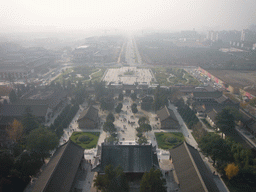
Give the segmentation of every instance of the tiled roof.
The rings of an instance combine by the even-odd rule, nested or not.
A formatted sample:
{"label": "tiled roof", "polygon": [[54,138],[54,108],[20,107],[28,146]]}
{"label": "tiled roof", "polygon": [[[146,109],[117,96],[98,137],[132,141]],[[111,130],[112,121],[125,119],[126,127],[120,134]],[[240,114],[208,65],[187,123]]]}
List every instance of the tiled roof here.
{"label": "tiled roof", "polygon": [[226,101],[227,100],[229,99],[224,95],[220,96],[222,97],[215,98],[216,101],[221,104],[222,103]]}
{"label": "tiled roof", "polygon": [[78,119],[79,122],[81,120],[87,118],[91,120],[96,122],[98,117],[98,109],[97,109],[92,106],[89,107],[81,113]]}
{"label": "tiled roof", "polygon": [[222,96],[222,92],[218,91],[214,91],[216,92],[194,92],[193,95],[194,98],[203,98],[201,99],[210,98],[217,98],[221,96]]}
{"label": "tiled roof", "polygon": [[0,113],[2,116],[6,116],[15,117],[24,115],[26,113],[26,109],[28,108],[32,109],[31,110],[32,115],[34,115],[38,117],[42,117],[46,116],[47,111],[48,107],[47,105],[24,105],[8,104],[4,104],[0,106]]}
{"label": "tiled roof", "polygon": [[72,184],[75,178],[76,173],[78,169],[84,153],[84,149],[69,140],[68,142],[59,147],[51,158],[46,167],[41,174],[36,182],[34,187],[32,191],[35,192],[68,192],[71,190]]}
{"label": "tiled roof", "polygon": [[178,181],[180,185],[180,190],[183,191],[197,191],[203,192],[201,191],[217,192],[219,191],[213,179],[213,176],[209,171],[203,161],[198,151],[191,146],[185,142],[183,142],[183,143],[174,148],[170,150],[170,156],[172,160],[178,179]]}
{"label": "tiled roof", "polygon": [[20,100],[17,100],[15,104],[24,105],[47,105],[50,107],[48,108],[54,109],[60,102],[64,100],[64,99],[67,95],[67,92],[63,90],[64,91],[50,91],[42,92],[43,94],[44,92],[43,96],[40,96],[41,93],[40,91],[35,91],[23,96]]}
{"label": "tiled roof", "polygon": [[173,120],[178,121],[173,111],[168,109],[166,105],[165,107],[164,107],[161,109],[157,111],[157,114],[160,119],[160,121],[162,121],[170,117],[171,117]]}
{"label": "tiled roof", "polygon": [[127,173],[140,173],[149,172],[152,167],[154,166],[158,168],[159,166],[155,149],[150,145],[112,145],[102,144],[101,161],[100,160],[101,163],[93,170],[102,173],[104,172],[104,169],[107,165],[112,164],[115,168],[119,165],[122,167],[124,172]]}
{"label": "tiled roof", "polygon": [[147,96],[149,95],[145,96],[142,98],[141,97],[142,102],[153,102],[154,101],[152,96]]}

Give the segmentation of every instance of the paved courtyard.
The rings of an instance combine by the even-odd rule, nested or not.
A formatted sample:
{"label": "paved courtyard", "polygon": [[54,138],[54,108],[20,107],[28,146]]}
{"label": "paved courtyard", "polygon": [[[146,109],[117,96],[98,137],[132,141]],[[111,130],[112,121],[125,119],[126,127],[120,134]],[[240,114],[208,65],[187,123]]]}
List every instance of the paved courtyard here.
{"label": "paved courtyard", "polygon": [[103,78],[103,80],[107,82],[107,84],[111,82],[115,83],[116,84],[121,83],[128,84],[141,83],[145,83],[149,85],[152,80],[154,77],[152,71],[149,69],[141,69],[134,67],[120,67],[122,68],[108,69],[108,70]]}

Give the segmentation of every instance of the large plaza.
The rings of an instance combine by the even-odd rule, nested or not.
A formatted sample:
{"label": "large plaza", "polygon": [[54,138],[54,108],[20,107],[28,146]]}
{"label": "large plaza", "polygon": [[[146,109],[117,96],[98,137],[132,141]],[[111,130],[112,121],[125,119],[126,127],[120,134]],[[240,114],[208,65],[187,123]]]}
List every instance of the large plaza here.
{"label": "large plaza", "polygon": [[120,67],[122,68],[118,68],[108,69],[103,78],[103,81],[106,81],[108,85],[111,82],[115,84],[121,83],[126,84],[135,84],[136,82],[139,83],[145,83],[149,85],[152,80],[154,80],[154,76],[151,70],[152,69],[140,69],[136,67]]}

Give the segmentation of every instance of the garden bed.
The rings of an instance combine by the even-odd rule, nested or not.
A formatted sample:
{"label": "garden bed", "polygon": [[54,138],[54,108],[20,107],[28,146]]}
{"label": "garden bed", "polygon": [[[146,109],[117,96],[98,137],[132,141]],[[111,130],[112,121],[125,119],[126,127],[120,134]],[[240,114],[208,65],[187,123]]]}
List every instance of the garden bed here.
{"label": "garden bed", "polygon": [[98,137],[99,139],[100,132],[73,132],[73,133],[70,138],[72,141],[80,146],[85,149],[88,149],[95,148],[98,142]]}
{"label": "garden bed", "polygon": [[155,133],[155,135],[158,145],[159,148],[164,149],[171,149],[175,146],[184,141],[184,137],[182,133],[169,133],[171,132],[166,133],[162,132],[157,132],[159,133]]}

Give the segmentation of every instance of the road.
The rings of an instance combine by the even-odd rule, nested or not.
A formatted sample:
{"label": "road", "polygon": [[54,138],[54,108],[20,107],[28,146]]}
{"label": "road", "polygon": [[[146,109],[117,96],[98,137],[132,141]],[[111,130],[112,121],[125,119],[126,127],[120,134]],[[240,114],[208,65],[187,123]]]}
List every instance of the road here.
{"label": "road", "polygon": [[127,42],[126,55],[125,54],[127,64],[131,66],[140,66],[142,63],[141,57],[139,52],[137,46],[135,39],[132,37],[130,37]]}

